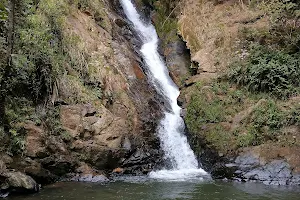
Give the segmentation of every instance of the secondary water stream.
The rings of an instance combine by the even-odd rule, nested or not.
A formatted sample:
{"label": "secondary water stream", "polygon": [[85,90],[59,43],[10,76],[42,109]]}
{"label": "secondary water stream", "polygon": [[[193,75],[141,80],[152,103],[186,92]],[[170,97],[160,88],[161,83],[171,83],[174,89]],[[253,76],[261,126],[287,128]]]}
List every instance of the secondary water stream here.
{"label": "secondary water stream", "polygon": [[181,109],[177,104],[177,99],[180,93],[178,88],[170,77],[167,67],[158,52],[158,42],[159,40],[154,26],[143,21],[136,9],[133,3],[129,0],[121,0],[120,2],[127,17],[132,23],[143,44],[140,50],[147,66],[147,76],[155,87],[158,93],[160,93],[165,99],[168,105],[166,106],[164,116],[160,123],[158,131],[158,135],[160,139],[162,148],[164,151],[166,161],[167,160],[171,163],[171,167],[167,169],[151,172],[149,177],[157,179],[180,180],[184,180],[194,178],[201,178],[204,176],[208,176],[204,170],[198,167],[198,162],[191,148],[190,147],[184,134],[184,124],[183,120],[180,116]]}

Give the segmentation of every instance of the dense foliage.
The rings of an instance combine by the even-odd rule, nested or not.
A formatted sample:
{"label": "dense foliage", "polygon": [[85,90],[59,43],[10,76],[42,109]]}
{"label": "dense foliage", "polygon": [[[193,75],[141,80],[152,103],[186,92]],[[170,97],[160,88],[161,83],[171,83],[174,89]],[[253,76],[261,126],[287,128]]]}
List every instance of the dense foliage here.
{"label": "dense foliage", "polygon": [[227,153],[234,152],[237,148],[242,147],[255,146],[269,142],[277,142],[283,145],[299,145],[299,141],[294,140],[285,130],[284,127],[298,125],[300,121],[299,116],[300,108],[297,102],[286,103],[285,101],[279,101],[273,99],[267,95],[259,94],[254,94],[244,89],[240,90],[231,87],[228,83],[222,81],[212,83],[209,85],[197,84],[191,98],[187,108],[187,114],[185,118],[188,129],[193,133],[192,140],[195,146],[199,147],[203,142],[223,153]]}
{"label": "dense foliage", "polygon": [[298,93],[300,88],[300,54],[298,53],[290,54],[283,51],[275,50],[271,50],[267,48],[260,45],[253,47],[250,51],[249,57],[245,61],[234,63],[232,69],[229,73],[229,78],[231,81],[244,86],[250,91],[255,92],[264,92],[269,93],[277,97],[282,98],[286,98],[290,96]]}
{"label": "dense foliage", "polygon": [[[213,148],[222,153],[235,152],[237,148],[261,145],[267,143],[274,143],[285,146],[292,145],[300,145],[300,141],[296,138],[297,132],[290,131],[289,127],[299,126],[299,112],[300,108],[295,96],[300,94],[300,18],[300,2],[293,0],[269,0],[267,1],[249,1],[246,9],[259,12],[260,16],[239,30],[237,46],[231,47],[234,51],[229,65],[229,69],[221,79],[203,83],[196,83],[193,87],[190,100],[187,108],[186,123],[189,130],[193,133],[193,140],[195,147],[199,147],[201,142],[205,142]],[[256,22],[256,26],[251,24]]]}
{"label": "dense foliage", "polygon": [[265,13],[269,19],[269,28],[265,27],[257,29],[249,28],[244,28],[241,32],[241,36],[243,40],[243,44],[246,48],[245,51],[248,51],[248,56],[243,60],[239,60],[233,63],[229,75],[229,80],[247,88],[249,91],[256,92],[263,92],[268,93],[279,98],[287,98],[295,94],[299,93],[300,85],[299,79],[300,75],[300,61],[299,57],[300,47],[300,28],[299,24],[300,8],[300,4],[298,1],[290,0],[270,0],[259,3],[257,7]]}
{"label": "dense foliage", "polygon": [[[86,62],[79,62],[79,58],[76,58],[68,48],[76,46],[78,39],[72,36],[64,34],[64,29],[66,18],[72,8],[75,9],[79,8],[86,9],[90,4],[95,2],[84,0],[73,1],[39,0],[8,0],[0,2],[0,107],[0,138],[6,138],[7,142],[12,150],[20,154],[24,148],[24,135],[25,137],[24,122],[29,120],[39,125],[43,125],[45,129],[56,134],[60,128],[59,123],[58,108],[53,105],[51,101],[51,97],[55,90],[57,91],[57,83],[67,72],[67,65],[75,69],[73,70],[79,73],[75,75],[77,83],[86,77],[87,72],[81,70]],[[95,92],[95,98],[101,98],[101,91],[97,88]],[[79,55],[86,59],[82,52],[78,53],[79,49],[74,54]]]}

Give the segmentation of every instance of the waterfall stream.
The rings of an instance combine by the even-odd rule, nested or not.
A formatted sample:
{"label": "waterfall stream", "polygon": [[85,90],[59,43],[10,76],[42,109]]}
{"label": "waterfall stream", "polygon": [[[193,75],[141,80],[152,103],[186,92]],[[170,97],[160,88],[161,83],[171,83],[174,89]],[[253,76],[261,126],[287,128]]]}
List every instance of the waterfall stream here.
{"label": "waterfall stream", "polygon": [[203,169],[199,168],[197,160],[184,134],[184,124],[183,120],[180,116],[181,109],[177,103],[177,99],[180,93],[178,88],[170,77],[167,67],[158,52],[158,43],[159,39],[153,25],[143,22],[133,3],[129,0],[120,0],[122,6],[126,16],[132,23],[136,32],[142,40],[142,46],[140,50],[145,61],[147,69],[147,75],[151,82],[155,87],[158,93],[160,93],[166,100],[169,105],[169,109],[165,108],[164,116],[160,123],[158,130],[158,134],[165,157],[171,164],[170,168],[152,172],[149,174],[150,178],[158,179],[179,180],[183,180],[193,178],[200,178],[207,174]]}

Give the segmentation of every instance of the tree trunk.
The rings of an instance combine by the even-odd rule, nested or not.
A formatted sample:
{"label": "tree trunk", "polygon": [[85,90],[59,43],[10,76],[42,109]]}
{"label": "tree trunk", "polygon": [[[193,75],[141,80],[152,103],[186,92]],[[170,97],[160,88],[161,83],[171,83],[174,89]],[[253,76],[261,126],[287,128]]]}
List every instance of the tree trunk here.
{"label": "tree trunk", "polygon": [[15,1],[17,0],[10,0],[9,3],[8,27],[7,32],[7,40],[6,63],[3,76],[1,81],[0,90],[0,126],[4,126],[4,131],[8,133],[10,128],[9,122],[6,115],[6,109],[5,111],[6,102],[6,98],[9,85],[7,84],[11,70],[12,59],[11,56],[13,52],[14,43],[14,39],[15,19]]}
{"label": "tree trunk", "polygon": [[8,44],[7,59],[8,59],[7,62],[9,70],[11,66],[11,56],[13,52],[14,41],[14,37],[15,21],[15,0],[10,0],[9,3],[9,12],[8,25],[8,29],[7,40]]}

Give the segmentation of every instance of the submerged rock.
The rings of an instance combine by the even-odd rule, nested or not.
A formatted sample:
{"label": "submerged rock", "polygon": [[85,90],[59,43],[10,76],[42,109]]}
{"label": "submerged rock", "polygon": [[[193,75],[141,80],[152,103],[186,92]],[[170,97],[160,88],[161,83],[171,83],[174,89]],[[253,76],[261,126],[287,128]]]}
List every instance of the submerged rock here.
{"label": "submerged rock", "polygon": [[83,175],[76,177],[72,179],[73,181],[86,182],[98,183],[103,182],[108,182],[109,180],[106,176],[102,175],[84,174],[86,175]]}

